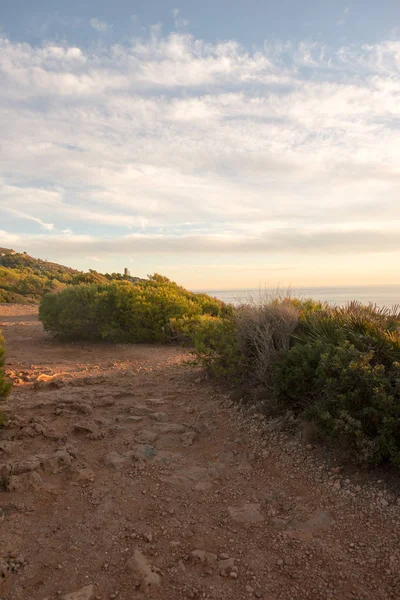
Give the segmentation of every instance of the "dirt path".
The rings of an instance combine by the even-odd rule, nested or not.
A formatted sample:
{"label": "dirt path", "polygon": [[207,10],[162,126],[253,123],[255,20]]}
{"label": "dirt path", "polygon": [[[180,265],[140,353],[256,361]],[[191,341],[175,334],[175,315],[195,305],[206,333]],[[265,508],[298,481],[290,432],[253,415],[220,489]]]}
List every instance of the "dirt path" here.
{"label": "dirt path", "polygon": [[11,425],[0,432],[0,600],[84,600],[105,599],[132,600],[150,596],[164,600],[180,600],[191,598],[288,600],[323,599],[394,600],[400,598],[400,505],[382,484],[375,487],[320,464],[314,449],[274,434],[262,437],[251,423],[227,407],[226,396],[201,378],[201,372],[184,365],[185,354],[179,349],[143,346],[58,344],[44,334],[32,307],[0,307],[0,325],[7,342],[8,370],[17,382],[6,406],[12,416]]}

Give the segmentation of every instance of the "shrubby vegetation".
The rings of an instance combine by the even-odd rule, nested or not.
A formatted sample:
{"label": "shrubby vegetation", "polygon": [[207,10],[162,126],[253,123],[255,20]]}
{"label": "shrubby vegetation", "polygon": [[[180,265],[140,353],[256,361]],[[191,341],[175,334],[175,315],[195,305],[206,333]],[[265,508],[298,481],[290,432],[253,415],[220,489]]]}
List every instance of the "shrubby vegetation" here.
{"label": "shrubby vegetation", "polygon": [[261,409],[270,414],[289,414],[297,421],[314,421],[322,437],[341,441],[343,446],[362,461],[372,463],[390,462],[400,466],[400,312],[385,310],[353,302],[344,308],[289,297],[244,304],[235,308],[205,294],[194,294],[157,274],[134,284],[122,281],[69,286],[58,293],[45,295],[40,306],[40,316],[46,330],[61,339],[124,342],[180,342],[190,345],[197,361],[213,376],[223,377],[229,382],[253,392]]}
{"label": "shrubby vegetation", "polygon": [[106,284],[112,281],[124,280],[124,276],[116,273],[103,275],[93,270],[85,273],[53,263],[34,258],[24,253],[13,253],[6,251],[0,258],[0,303],[37,303],[47,292],[58,292],[71,285],[79,285],[83,283]]}
{"label": "shrubby vegetation", "polygon": [[301,420],[314,421],[322,436],[343,441],[343,446],[364,462],[374,463],[389,462],[400,466],[400,313],[353,302],[344,308],[288,298],[254,305],[239,306],[228,318],[216,321],[180,320],[174,326],[191,339],[197,359],[211,374],[227,376],[228,380],[246,387],[263,391],[261,406],[267,412],[283,413],[287,411]]}
{"label": "shrubby vegetation", "polygon": [[228,316],[230,308],[220,301],[204,294],[196,294],[188,291],[156,273],[147,280],[138,281],[134,285],[128,282],[118,282],[97,285],[93,284],[70,287],[57,294],[48,294],[42,299],[39,314],[45,329],[60,339],[67,340],[83,340],[122,342],[169,342],[175,337],[171,320],[201,316],[206,314],[215,318]]}

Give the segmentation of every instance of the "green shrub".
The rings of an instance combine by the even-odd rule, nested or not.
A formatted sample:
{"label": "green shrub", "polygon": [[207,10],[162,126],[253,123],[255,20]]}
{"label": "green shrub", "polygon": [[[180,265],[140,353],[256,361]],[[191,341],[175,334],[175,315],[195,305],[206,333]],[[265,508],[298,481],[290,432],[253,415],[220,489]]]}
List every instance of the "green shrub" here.
{"label": "green shrub", "polygon": [[297,344],[277,361],[274,371],[276,397],[278,404],[291,409],[297,414],[315,422],[322,433],[333,439],[342,441],[342,446],[350,449],[364,461],[374,463],[389,461],[400,466],[400,365],[396,362],[392,363],[389,370],[382,364],[376,363],[376,357],[373,351],[362,352],[346,341],[342,344],[336,345],[317,340],[304,344]]}
{"label": "green shrub", "polygon": [[42,321],[46,330],[61,339],[103,340],[115,342],[169,342],[173,336],[170,323],[171,319],[207,314],[220,315],[228,315],[231,309],[222,302],[203,294],[195,294],[185,289],[157,274],[144,281],[139,281],[134,284],[124,281],[103,285],[85,285],[69,287],[58,294],[46,295],[42,300],[38,316]]}
{"label": "green shrub", "polygon": [[43,297],[39,309],[39,318],[43,323],[45,330],[51,333],[60,339],[67,340],[75,340],[82,339],[94,341],[102,339],[99,328],[102,321],[106,316],[101,288],[93,285],[69,287],[57,294],[48,294]]}
{"label": "green shrub", "polygon": [[206,317],[198,317],[178,319],[172,323],[174,333],[194,345],[194,353],[199,362],[211,373],[228,376],[244,384],[251,385],[263,384],[268,387],[271,383],[272,364],[276,354],[289,348],[291,336],[298,322],[298,310],[287,302],[274,302],[262,305],[250,304],[242,305],[223,317],[216,318]]}
{"label": "green shrub", "polygon": [[11,389],[11,383],[6,380],[5,372],[4,370],[5,360],[4,339],[2,336],[0,330],[0,400],[3,400],[7,396]]}
{"label": "green shrub", "polygon": [[345,307],[330,307],[326,305],[323,309],[302,314],[299,327],[295,337],[298,341],[319,340],[336,345],[343,344],[346,340],[362,352],[374,351],[374,360],[376,364],[383,364],[389,368],[394,361],[400,361],[400,314],[386,309],[380,309],[372,305],[365,306],[357,302],[353,302]]}
{"label": "green shrub", "polygon": [[215,317],[210,315],[198,315],[191,317],[183,317],[179,319],[172,319],[170,324],[173,334],[181,340],[188,342],[193,346],[193,353],[197,360],[205,369],[208,374],[220,377],[224,376],[236,380],[242,378],[247,362],[239,347],[237,331],[237,326],[232,318]]}
{"label": "green shrub", "polygon": [[322,341],[318,340],[317,341],[304,344],[296,344],[276,358],[273,367],[273,392],[279,406],[281,406],[283,411],[289,409],[298,414],[314,404],[319,397],[321,392],[320,386],[316,376],[322,355],[328,352],[333,346]]}

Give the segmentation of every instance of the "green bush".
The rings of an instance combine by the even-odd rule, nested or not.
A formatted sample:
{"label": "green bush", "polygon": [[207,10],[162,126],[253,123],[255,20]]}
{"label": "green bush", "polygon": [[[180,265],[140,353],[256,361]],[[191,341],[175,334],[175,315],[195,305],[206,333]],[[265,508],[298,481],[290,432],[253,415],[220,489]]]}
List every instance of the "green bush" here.
{"label": "green bush", "polygon": [[172,319],[170,323],[172,333],[179,339],[190,343],[193,347],[193,353],[198,363],[204,367],[207,373],[211,375],[228,377],[235,380],[241,379],[245,370],[247,361],[239,348],[237,330],[237,326],[232,318],[217,317],[209,315],[197,315],[192,317],[183,317],[179,319]]}
{"label": "green bush", "polygon": [[287,302],[273,302],[260,305],[248,304],[238,307],[223,318],[199,317],[178,319],[173,324],[174,331],[194,346],[194,354],[200,363],[211,373],[227,376],[248,385],[270,385],[273,360],[278,353],[289,348],[291,336],[298,322],[298,310]]}
{"label": "green bush", "polygon": [[203,294],[195,294],[184,289],[166,278],[156,274],[143,281],[139,281],[134,284],[122,281],[104,285],[85,285],[69,287],[58,294],[48,294],[42,300],[38,316],[42,321],[46,330],[61,339],[70,340],[102,340],[116,342],[167,342],[174,338],[170,323],[171,319],[207,314],[224,316],[229,314],[230,308],[222,302]]}
{"label": "green bush", "polygon": [[382,364],[377,363],[374,351],[364,352],[359,350],[347,341],[338,345],[330,344],[317,340],[308,343],[295,345],[277,361],[274,371],[276,400],[281,406],[292,409],[296,414],[315,422],[322,433],[335,440],[342,440],[342,446],[352,450],[362,461],[374,463],[389,461],[400,466],[400,364],[394,361],[388,369]]}
{"label": "green bush", "polygon": [[7,396],[11,389],[11,384],[8,380],[7,382],[4,369],[5,361],[4,339],[2,336],[0,330],[0,400],[3,400]]}
{"label": "green bush", "polygon": [[179,319],[172,323],[173,328],[193,345],[195,356],[210,374],[225,375],[233,384],[238,381],[252,389],[261,385],[265,410],[284,413],[289,410],[301,419],[312,420],[326,437],[341,442],[341,446],[362,461],[372,463],[389,462],[400,465],[400,315],[395,312],[354,302],[344,308],[334,307],[311,301],[289,298],[237,307],[232,315],[223,318],[195,317]]}

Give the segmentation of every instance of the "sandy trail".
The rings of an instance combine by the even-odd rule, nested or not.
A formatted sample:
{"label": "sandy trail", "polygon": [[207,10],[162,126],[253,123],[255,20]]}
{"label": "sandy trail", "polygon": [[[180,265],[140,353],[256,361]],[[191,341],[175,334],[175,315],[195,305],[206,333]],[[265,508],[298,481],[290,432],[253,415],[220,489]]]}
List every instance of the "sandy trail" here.
{"label": "sandy trail", "polygon": [[129,600],[151,597],[166,600],[193,598],[286,600],[323,599],[394,600],[400,598],[400,507],[394,494],[353,472],[350,476],[321,461],[315,450],[279,434],[260,435],[251,419],[245,419],[226,405],[226,394],[203,379],[200,371],[184,364],[187,356],[181,349],[138,345],[59,344],[44,334],[33,307],[0,305],[0,326],[7,341],[8,371],[17,383],[5,407],[11,416],[11,424],[0,431],[0,600],[110,599]]}

